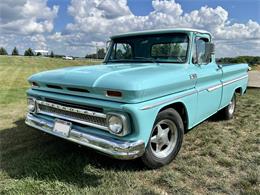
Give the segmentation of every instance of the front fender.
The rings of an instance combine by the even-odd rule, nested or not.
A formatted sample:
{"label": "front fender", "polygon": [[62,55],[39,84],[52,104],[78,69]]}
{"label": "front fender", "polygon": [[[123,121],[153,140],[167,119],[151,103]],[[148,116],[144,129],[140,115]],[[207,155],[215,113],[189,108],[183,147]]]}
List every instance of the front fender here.
{"label": "front fender", "polygon": [[136,104],[127,104],[123,105],[123,109],[131,115],[134,131],[131,135],[132,139],[134,137],[138,139],[144,140],[146,146],[147,145],[155,120],[157,116],[161,109],[172,104],[181,102],[184,105],[187,112],[188,128],[194,127],[197,107],[197,92],[194,88],[183,92],[177,93],[159,98],[152,100]]}

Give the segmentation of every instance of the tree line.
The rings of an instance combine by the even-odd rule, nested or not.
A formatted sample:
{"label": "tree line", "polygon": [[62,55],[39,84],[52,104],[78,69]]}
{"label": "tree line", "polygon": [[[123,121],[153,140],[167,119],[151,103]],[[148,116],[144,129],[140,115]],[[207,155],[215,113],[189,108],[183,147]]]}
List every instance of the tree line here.
{"label": "tree line", "polygon": [[252,66],[256,65],[260,65],[260,56],[239,56],[237,57],[231,57],[219,58],[217,59],[217,63],[225,64],[229,64],[234,63],[234,64],[239,63],[246,63]]}
{"label": "tree line", "polygon": [[[242,63],[246,63],[252,66],[256,65],[260,65],[260,56],[239,56],[237,57],[231,57],[217,58],[217,63],[225,64],[234,63],[232,64]],[[98,49],[96,53],[90,54],[88,54],[84,57],[87,58],[104,59],[106,52],[104,48],[100,48],[102,49]],[[28,49],[24,51],[24,56],[38,56],[43,55],[39,52],[35,54],[31,48],[28,48]],[[0,55],[8,55],[8,53],[4,47],[0,47]],[[19,52],[17,48],[15,46],[11,53],[11,55],[15,56],[19,55]],[[55,55],[53,51],[51,51],[50,55],[47,56],[52,57],[63,57],[63,55]]]}
{"label": "tree line", "polygon": [[98,59],[104,59],[104,58],[106,54],[106,52],[104,48],[100,48],[102,49],[98,49],[96,53],[88,54],[86,54],[85,58]]}
{"label": "tree line", "polygon": [[[38,52],[35,54],[31,48],[28,48],[28,49],[24,51],[24,56],[40,56],[43,55],[39,52]],[[15,46],[11,53],[11,55],[16,56],[20,55],[19,54],[19,52],[17,48]],[[8,53],[4,47],[0,47],[0,55],[8,55]],[[48,54],[49,57],[55,57],[54,53],[52,50],[49,56]]]}
{"label": "tree line", "polygon": [[[89,54],[86,55],[85,58],[104,59],[106,52],[105,54],[105,50],[103,47],[102,49],[98,49],[97,53]],[[24,51],[24,56],[41,56],[42,54],[40,52],[34,53],[32,49],[30,48],[29,48]],[[49,57],[61,58],[65,56],[63,55],[54,54],[54,53],[52,50],[49,56],[48,54],[48,58]],[[16,56],[20,55],[18,50],[15,46],[11,53],[11,55]],[[8,53],[4,47],[0,47],[0,55],[8,55]]]}
{"label": "tree line", "polygon": [[[89,54],[88,54],[84,57],[86,58],[103,59],[104,59],[104,58],[106,54],[105,49],[103,48],[97,50],[97,53]],[[30,48],[28,48],[28,49],[24,51],[24,56],[41,56],[42,54],[40,52],[34,53],[32,49]],[[16,56],[20,55],[19,54],[19,52],[17,48],[15,46],[11,53],[11,55]],[[8,55],[8,53],[4,47],[0,47],[0,55]],[[51,51],[50,55],[47,56],[52,57],[61,58],[65,56],[63,55],[58,55],[53,53],[55,52]]]}
{"label": "tree line", "polygon": [[[5,48],[1,47],[0,50],[0,55],[8,55],[8,54]],[[14,48],[12,51],[12,55],[19,55],[18,49],[15,47]]]}

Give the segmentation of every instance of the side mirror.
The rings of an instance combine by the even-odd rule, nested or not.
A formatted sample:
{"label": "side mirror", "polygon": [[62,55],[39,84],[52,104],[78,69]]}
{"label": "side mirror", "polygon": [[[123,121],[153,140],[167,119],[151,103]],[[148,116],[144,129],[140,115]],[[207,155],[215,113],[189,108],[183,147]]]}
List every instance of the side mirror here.
{"label": "side mirror", "polygon": [[211,55],[215,53],[215,47],[214,43],[211,43],[207,42],[206,44],[206,48],[205,48],[207,53],[211,54]]}
{"label": "side mirror", "polygon": [[207,63],[209,63],[211,60],[212,55],[215,54],[215,47],[214,43],[207,42],[205,46],[206,53],[205,51],[206,57],[205,55]]}
{"label": "side mirror", "polygon": [[192,59],[192,63],[194,64],[198,64],[197,56],[193,56]]}

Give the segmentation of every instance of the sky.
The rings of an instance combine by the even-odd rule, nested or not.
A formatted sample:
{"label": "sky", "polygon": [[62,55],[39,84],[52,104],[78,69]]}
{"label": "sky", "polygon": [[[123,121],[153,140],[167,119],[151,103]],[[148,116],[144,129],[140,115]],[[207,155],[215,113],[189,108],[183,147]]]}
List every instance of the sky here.
{"label": "sky", "polygon": [[153,29],[161,29],[183,27],[202,29],[210,31],[213,35],[216,46],[216,57],[223,57],[245,55],[260,55],[260,0],[18,0],[14,1],[6,0],[0,0],[0,47],[5,47],[9,54],[16,45],[21,55],[26,48],[39,49],[44,49],[59,54],[78,56],[84,56],[88,53],[95,52],[96,46],[102,48],[111,35],[120,33]]}

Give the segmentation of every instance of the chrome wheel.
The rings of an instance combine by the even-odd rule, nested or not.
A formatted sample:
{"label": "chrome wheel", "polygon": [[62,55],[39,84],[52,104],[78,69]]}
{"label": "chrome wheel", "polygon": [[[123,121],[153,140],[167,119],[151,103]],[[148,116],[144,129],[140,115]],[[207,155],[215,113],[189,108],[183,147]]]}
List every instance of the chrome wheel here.
{"label": "chrome wheel", "polygon": [[235,102],[233,97],[229,104],[228,109],[229,114],[232,115],[234,113],[235,107]]}
{"label": "chrome wheel", "polygon": [[175,124],[175,123],[168,119],[167,119],[159,121],[155,126],[150,140],[150,147],[153,154],[158,158],[164,158],[168,156],[174,150],[175,146],[176,146],[178,133],[177,132],[177,128]]}

